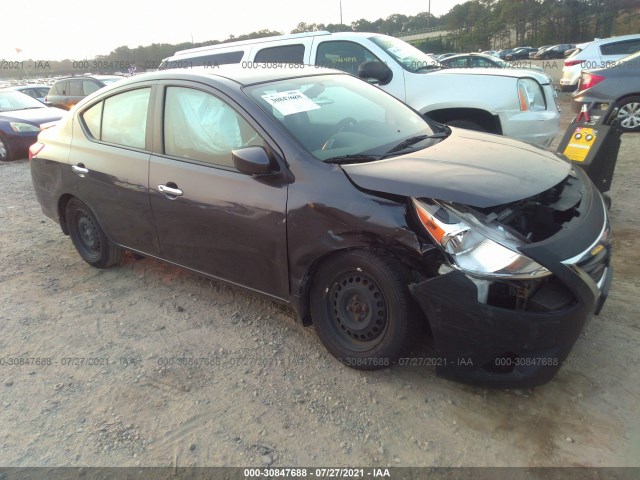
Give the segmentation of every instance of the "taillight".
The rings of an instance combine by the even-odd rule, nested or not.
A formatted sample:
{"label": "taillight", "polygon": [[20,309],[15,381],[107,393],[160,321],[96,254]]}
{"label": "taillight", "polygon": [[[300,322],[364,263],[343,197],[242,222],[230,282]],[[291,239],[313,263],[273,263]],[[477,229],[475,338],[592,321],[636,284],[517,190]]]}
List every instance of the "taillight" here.
{"label": "taillight", "polygon": [[30,160],[41,152],[45,145],[39,142],[36,142],[29,147],[29,160]]}
{"label": "taillight", "polygon": [[591,73],[587,73],[583,72],[578,86],[578,91],[585,90],[592,87],[596,85],[605,79],[605,77],[601,76]]}
{"label": "taillight", "polygon": [[564,62],[564,66],[568,66],[566,67],[572,66],[583,63],[583,61],[581,60],[565,60]]}

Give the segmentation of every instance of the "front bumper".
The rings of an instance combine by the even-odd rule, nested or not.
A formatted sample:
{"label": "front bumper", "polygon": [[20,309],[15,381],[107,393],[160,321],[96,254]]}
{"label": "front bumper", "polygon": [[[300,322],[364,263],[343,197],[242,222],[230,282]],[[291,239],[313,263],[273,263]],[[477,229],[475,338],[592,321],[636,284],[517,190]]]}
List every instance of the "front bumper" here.
{"label": "front bumper", "polygon": [[457,270],[410,285],[410,290],[429,321],[438,358],[437,375],[467,383],[508,388],[521,388],[543,384],[550,380],[562,365],[587,322],[600,311],[607,297],[612,275],[609,223],[602,198],[582,172],[577,172],[585,187],[581,201],[582,207],[578,221],[549,239],[520,248],[522,252],[550,270],[553,275],[547,282],[552,288],[541,288],[541,302],[524,310],[496,306],[490,303],[478,301],[478,287],[468,276]]}
{"label": "front bumper", "polygon": [[547,147],[552,143],[559,130],[560,124],[560,113],[554,105],[553,109],[537,112],[509,112],[500,114],[503,131],[503,135],[520,140]]}
{"label": "front bumper", "polygon": [[411,286],[412,294],[428,317],[434,338],[438,360],[436,371],[439,376],[471,384],[508,388],[522,388],[544,384],[551,379],[562,365],[587,322],[603,305],[612,275],[612,269],[608,267],[602,293],[596,290],[567,309],[549,313],[516,311],[482,304],[477,301],[477,286],[462,273],[455,271]]}

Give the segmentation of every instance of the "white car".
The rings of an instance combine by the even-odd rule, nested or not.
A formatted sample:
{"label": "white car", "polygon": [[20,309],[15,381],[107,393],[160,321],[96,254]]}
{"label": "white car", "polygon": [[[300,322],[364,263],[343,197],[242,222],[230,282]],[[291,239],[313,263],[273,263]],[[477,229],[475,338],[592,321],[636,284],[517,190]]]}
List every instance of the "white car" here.
{"label": "white car", "polygon": [[622,36],[603,39],[595,39],[594,41],[577,45],[576,51],[564,60],[563,75],[560,81],[560,89],[563,91],[572,91],[576,89],[582,69],[608,68],[612,63],[640,50],[640,34],[633,34],[631,35]]}
{"label": "white car", "polygon": [[240,63],[243,68],[259,70],[282,66],[296,68],[303,64],[327,67],[347,72],[377,86],[432,119],[453,126],[503,135],[548,147],[559,131],[560,115],[553,87],[545,73],[527,70],[485,68],[463,69],[442,69],[438,61],[402,40],[381,34],[360,32],[309,32],[307,33],[263,38],[245,41],[227,43],[181,51],[163,61],[159,69],[201,66],[213,68],[226,63]]}

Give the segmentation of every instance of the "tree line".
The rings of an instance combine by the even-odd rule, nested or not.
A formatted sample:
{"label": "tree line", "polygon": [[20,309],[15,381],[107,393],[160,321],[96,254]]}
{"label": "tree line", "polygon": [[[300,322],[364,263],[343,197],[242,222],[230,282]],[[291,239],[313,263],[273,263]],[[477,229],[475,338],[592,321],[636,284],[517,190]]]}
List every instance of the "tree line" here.
{"label": "tree line", "polygon": [[[342,31],[372,32],[398,36],[431,27],[440,27],[450,33],[436,38],[417,42],[416,46],[426,52],[440,53],[446,51],[469,51],[506,48],[524,45],[538,46],[543,44],[574,43],[630,33],[640,33],[640,7],[637,0],[471,0],[455,6],[445,15],[438,17],[423,12],[413,15],[393,14],[386,18],[373,21],[362,18],[349,24],[321,24],[300,22],[290,33],[321,31],[337,32]],[[4,76],[32,77],[52,76],[66,74],[126,72],[131,65],[135,65],[137,71],[157,69],[162,59],[171,56],[178,50],[284,34],[280,32],[264,29],[252,33],[198,43],[186,42],[178,44],[156,43],[135,48],[121,46],[105,55],[99,55],[94,59],[51,61],[33,66],[34,61],[24,61],[24,68],[0,72]]]}

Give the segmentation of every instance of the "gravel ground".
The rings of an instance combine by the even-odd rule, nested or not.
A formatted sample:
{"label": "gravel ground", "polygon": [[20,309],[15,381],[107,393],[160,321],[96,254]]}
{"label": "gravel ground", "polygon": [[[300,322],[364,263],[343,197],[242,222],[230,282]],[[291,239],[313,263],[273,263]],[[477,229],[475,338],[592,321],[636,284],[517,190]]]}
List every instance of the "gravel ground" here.
{"label": "gravel ground", "polygon": [[[611,193],[616,270],[610,296],[601,315],[589,324],[563,368],[548,385],[531,390],[487,390],[438,379],[431,368],[396,367],[367,374],[341,366],[325,350],[311,329],[301,327],[287,309],[253,294],[212,281],[154,260],[128,257],[121,266],[101,271],[83,263],[57,225],[43,216],[32,191],[28,160],[0,164],[4,195],[0,213],[0,325],[0,357],[6,360],[0,367],[0,462],[3,466],[267,466],[638,466],[640,462],[640,319],[640,272],[638,266],[640,222],[639,162],[640,135],[625,134]],[[565,128],[570,118],[569,94],[560,94]],[[8,365],[6,358],[30,358],[28,365]],[[208,359],[196,366],[180,358]],[[559,66],[545,65],[557,79]]]}

